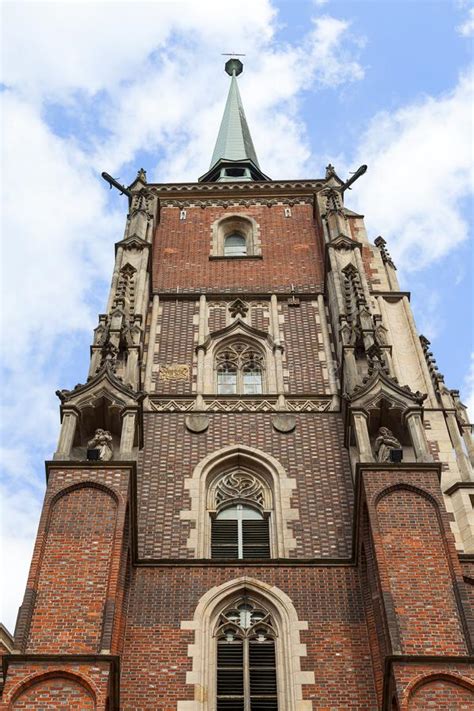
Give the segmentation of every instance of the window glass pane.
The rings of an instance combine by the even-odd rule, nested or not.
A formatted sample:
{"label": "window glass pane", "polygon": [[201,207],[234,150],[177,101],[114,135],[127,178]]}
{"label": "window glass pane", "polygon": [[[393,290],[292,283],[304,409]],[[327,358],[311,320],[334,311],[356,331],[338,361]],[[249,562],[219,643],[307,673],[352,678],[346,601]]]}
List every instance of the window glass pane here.
{"label": "window glass pane", "polygon": [[225,238],[224,247],[224,256],[244,256],[247,254],[247,250],[246,241],[244,236],[238,233],[232,233]]}
{"label": "window glass pane", "polygon": [[259,520],[263,519],[262,514],[257,510],[255,508],[239,504],[239,505],[227,507],[220,511],[216,518],[222,520],[236,519],[255,520]]}
{"label": "window glass pane", "polygon": [[260,369],[256,368],[246,368],[243,373],[243,394],[262,394],[262,373]]}
{"label": "window glass pane", "polygon": [[237,394],[237,371],[230,366],[226,366],[226,367],[218,370],[217,375],[217,388],[218,394]]}

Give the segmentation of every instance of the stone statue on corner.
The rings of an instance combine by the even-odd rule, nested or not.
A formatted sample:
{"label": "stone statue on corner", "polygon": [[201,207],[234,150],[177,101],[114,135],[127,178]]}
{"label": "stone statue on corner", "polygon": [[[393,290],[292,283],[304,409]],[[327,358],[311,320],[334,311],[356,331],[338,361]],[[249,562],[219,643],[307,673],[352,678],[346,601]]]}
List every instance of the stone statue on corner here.
{"label": "stone statue on corner", "polygon": [[112,441],[112,437],[111,433],[105,430],[98,428],[95,433],[93,438],[88,443],[88,449],[99,449],[99,460],[108,461],[113,457]]}
{"label": "stone statue on corner", "polygon": [[382,462],[390,461],[390,451],[393,449],[401,449],[401,444],[388,427],[381,427],[378,432],[378,435],[375,441],[375,456],[377,461]]}

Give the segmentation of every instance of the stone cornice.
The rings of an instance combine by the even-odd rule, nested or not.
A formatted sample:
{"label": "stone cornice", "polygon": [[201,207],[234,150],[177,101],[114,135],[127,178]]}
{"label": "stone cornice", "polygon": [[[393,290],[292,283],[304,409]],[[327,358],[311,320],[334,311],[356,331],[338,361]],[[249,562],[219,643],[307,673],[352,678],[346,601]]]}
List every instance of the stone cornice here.
{"label": "stone cornice", "polygon": [[242,181],[217,183],[213,182],[205,183],[181,183],[159,184],[147,184],[147,190],[165,199],[165,194],[173,196],[204,196],[211,194],[221,197],[225,194],[266,194],[271,195],[278,192],[287,195],[291,193],[302,194],[311,194],[324,188],[328,182],[324,179],[308,180],[280,181]]}

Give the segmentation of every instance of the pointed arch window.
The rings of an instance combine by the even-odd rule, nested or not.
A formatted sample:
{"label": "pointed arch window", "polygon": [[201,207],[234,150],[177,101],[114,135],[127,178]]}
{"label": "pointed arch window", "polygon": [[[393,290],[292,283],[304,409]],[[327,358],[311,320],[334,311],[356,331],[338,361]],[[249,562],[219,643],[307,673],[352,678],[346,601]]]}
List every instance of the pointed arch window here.
{"label": "pointed arch window", "polygon": [[219,617],[215,636],[217,641],[217,687],[216,692],[217,700],[216,711],[278,711],[277,676],[275,646],[277,636],[271,614],[261,604],[244,595],[225,609]]}
{"label": "pointed arch window", "polygon": [[245,236],[239,232],[232,232],[225,237],[224,244],[224,256],[231,257],[246,256],[248,252],[247,247],[247,242]]}
{"label": "pointed arch window", "polygon": [[263,372],[264,360],[263,355],[246,343],[235,343],[219,351],[216,358],[217,393],[225,395],[240,394],[256,395],[263,393]]}
{"label": "pointed arch window", "polygon": [[265,490],[262,482],[249,471],[238,469],[232,470],[221,477],[213,488],[211,497],[214,510],[211,514],[211,558],[216,559],[253,559],[270,558],[270,511],[264,509],[264,505],[269,503],[269,492]]}

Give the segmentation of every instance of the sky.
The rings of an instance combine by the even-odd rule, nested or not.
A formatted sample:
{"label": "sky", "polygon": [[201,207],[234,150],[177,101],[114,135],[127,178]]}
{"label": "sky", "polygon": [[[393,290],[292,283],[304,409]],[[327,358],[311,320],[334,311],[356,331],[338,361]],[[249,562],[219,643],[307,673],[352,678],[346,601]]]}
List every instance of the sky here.
{"label": "sky", "polygon": [[472,340],[472,125],[474,5],[466,0],[264,0],[164,2],[160,0],[27,2],[1,2],[2,38],[0,93],[2,123],[2,269],[0,310],[2,359],[0,428],[3,547],[3,602],[0,619],[12,632],[24,590],[45,487],[44,462],[55,452],[59,427],[59,403],[54,392],[86,380],[92,330],[105,307],[113,265],[114,243],[123,237],[127,202],[99,176],[103,170],[129,185],[140,167],[146,168],[149,182],[194,181],[208,169],[228,89],[221,53],[245,53],[240,90],[261,168],[274,179],[320,178],[330,161],[343,179],[364,162],[369,169],[346,196],[346,206],[364,214],[371,241],[381,233],[397,266],[402,289],[411,291],[417,327],[429,340],[448,387],[460,389],[463,401],[474,409],[474,350]]}

